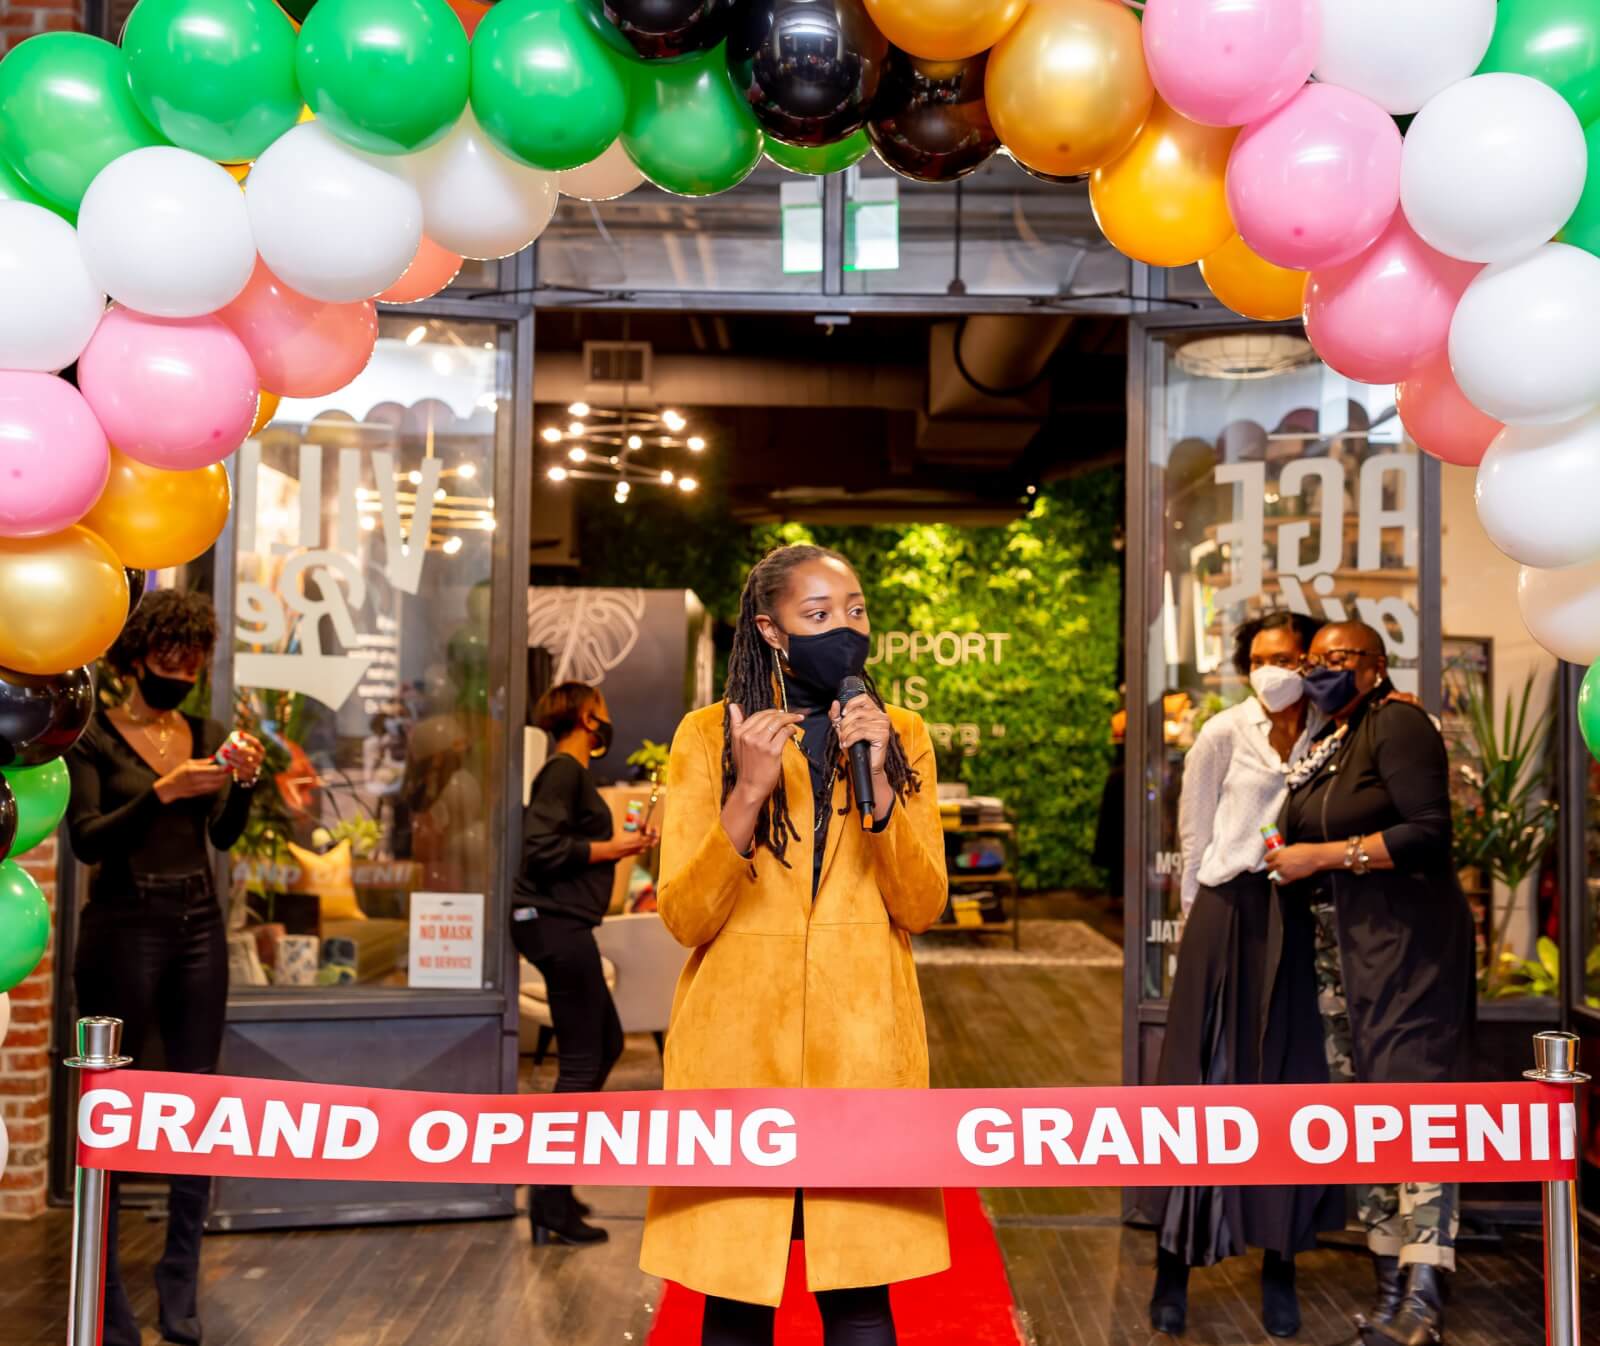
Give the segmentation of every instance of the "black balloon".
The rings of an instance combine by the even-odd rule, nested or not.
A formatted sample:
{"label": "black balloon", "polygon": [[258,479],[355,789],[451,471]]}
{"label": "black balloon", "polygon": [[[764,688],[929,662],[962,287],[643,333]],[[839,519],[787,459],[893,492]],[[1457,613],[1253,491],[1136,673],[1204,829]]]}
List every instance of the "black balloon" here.
{"label": "black balloon", "polygon": [[125,567],[125,576],[128,584],[129,596],[128,614],[130,618],[139,605],[145,592],[148,580],[148,572],[142,569]]}
{"label": "black balloon", "polygon": [[713,49],[728,36],[733,19],[736,0],[582,0],[597,30],[612,46],[626,54],[647,60],[669,60],[699,54]]}
{"label": "black balloon", "polygon": [[9,784],[4,777],[0,775],[0,860],[4,860],[9,854],[15,840],[18,823],[18,812],[14,794]]}
{"label": "black balloon", "polygon": [[37,766],[59,758],[75,743],[90,720],[95,704],[94,681],[91,669],[86,666],[53,675],[32,675],[0,668],[0,766]]}
{"label": "black balloon", "polygon": [[296,22],[303,23],[310,11],[314,6],[317,0],[279,0],[280,7],[284,9]]}
{"label": "black balloon", "polygon": [[949,182],[973,172],[994,154],[1001,144],[988,115],[983,93],[987,52],[963,60],[935,61],[912,57],[892,46],[866,131],[880,158],[896,173],[924,182]]}
{"label": "black balloon", "polygon": [[865,124],[888,56],[888,43],[869,20],[861,0],[742,0],[728,44],[728,63],[733,79],[763,129],[783,142],[811,148],[832,144],[855,133]]}

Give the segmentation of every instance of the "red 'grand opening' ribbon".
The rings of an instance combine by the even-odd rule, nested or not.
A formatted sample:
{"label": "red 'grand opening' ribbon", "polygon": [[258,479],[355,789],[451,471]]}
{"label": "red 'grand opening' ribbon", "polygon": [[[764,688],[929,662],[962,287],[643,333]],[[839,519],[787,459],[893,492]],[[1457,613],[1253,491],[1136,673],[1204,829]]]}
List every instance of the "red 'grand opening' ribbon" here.
{"label": "red 'grand opening' ribbon", "polygon": [[216,1076],[119,1071],[87,1074],[78,1114],[80,1164],[132,1172],[316,1179],[768,1188],[1009,1187],[1558,1180],[1575,1174],[1576,1116],[1570,1088],[1527,1082],[1496,1084],[954,1090],[748,1090],[500,1096],[435,1094]]}

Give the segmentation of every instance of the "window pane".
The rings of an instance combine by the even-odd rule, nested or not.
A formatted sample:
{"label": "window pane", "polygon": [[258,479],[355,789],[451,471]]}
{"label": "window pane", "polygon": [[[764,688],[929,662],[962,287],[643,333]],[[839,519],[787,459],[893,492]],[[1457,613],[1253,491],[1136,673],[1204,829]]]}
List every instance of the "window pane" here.
{"label": "window pane", "polygon": [[245,838],[234,851],[232,981],[238,985],[487,985],[496,977],[484,958],[492,901],[503,744],[487,712],[501,681],[487,660],[496,514],[492,494],[497,454],[510,443],[510,329],[397,314],[384,317],[374,361],[350,386],[325,398],[283,401],[272,424],[240,451],[236,466],[236,632],[233,673],[241,722],[269,743],[268,767]]}
{"label": "window pane", "polygon": [[1394,389],[1352,383],[1321,364],[1299,334],[1239,329],[1171,332],[1153,340],[1148,393],[1151,563],[1147,610],[1152,612],[1146,680],[1148,734],[1142,749],[1150,853],[1145,858],[1145,996],[1164,997],[1170,985],[1181,919],[1181,868],[1176,816],[1185,754],[1205,719],[1246,696],[1249,686],[1232,665],[1234,635],[1244,621],[1283,607],[1323,620],[1362,619],[1385,633],[1393,680],[1402,691],[1417,692],[1420,629],[1418,577],[1420,462],[1394,411]]}

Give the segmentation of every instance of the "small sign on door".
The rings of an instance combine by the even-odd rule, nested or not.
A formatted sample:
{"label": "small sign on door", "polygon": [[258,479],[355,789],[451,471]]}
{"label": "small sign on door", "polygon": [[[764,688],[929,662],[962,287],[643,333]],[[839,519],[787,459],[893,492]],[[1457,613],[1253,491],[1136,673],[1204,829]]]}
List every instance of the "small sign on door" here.
{"label": "small sign on door", "polygon": [[485,898],[481,893],[414,892],[411,899],[408,985],[415,988],[456,988],[481,989],[483,982],[483,934]]}

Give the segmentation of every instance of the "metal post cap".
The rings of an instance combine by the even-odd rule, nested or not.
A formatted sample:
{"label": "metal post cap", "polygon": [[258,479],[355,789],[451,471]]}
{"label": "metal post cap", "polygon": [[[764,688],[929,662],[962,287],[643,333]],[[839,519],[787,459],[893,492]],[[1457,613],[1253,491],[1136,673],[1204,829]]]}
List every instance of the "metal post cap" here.
{"label": "metal post cap", "polygon": [[1590,1077],[1578,1071],[1580,1040],[1577,1035],[1563,1031],[1545,1030],[1534,1034],[1535,1069],[1524,1072],[1525,1078],[1552,1083],[1574,1083],[1587,1081]]}
{"label": "metal post cap", "polygon": [[123,1021],[113,1017],[85,1017],[77,1020],[76,1031],[77,1054],[66,1059],[63,1064],[69,1068],[94,1070],[118,1068],[130,1064],[133,1058],[119,1053]]}

